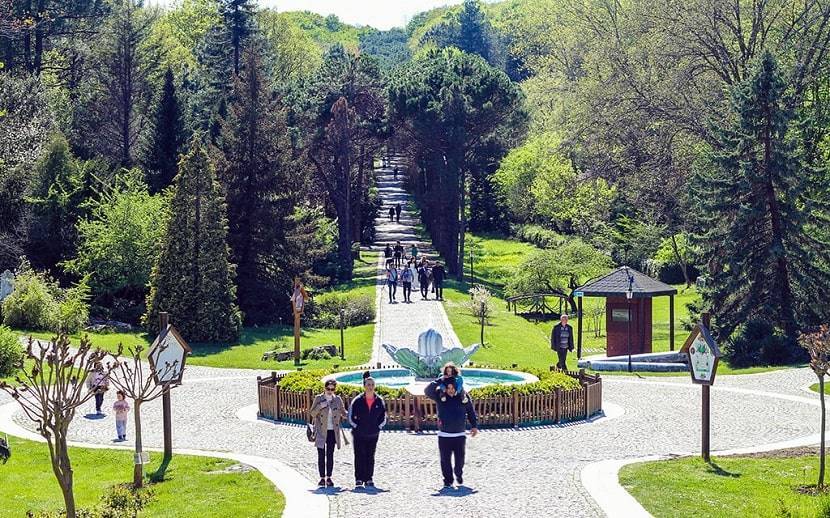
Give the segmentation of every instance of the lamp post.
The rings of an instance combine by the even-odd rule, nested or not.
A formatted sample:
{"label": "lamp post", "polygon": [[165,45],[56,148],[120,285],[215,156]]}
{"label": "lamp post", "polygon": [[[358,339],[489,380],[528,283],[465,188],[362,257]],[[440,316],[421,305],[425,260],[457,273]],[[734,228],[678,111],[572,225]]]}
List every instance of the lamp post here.
{"label": "lamp post", "polygon": [[627,265],[625,268],[625,272],[628,278],[628,287],[626,293],[626,297],[628,305],[628,334],[627,340],[628,360],[628,372],[631,373],[632,369],[631,342],[631,303],[633,296],[633,278],[629,272]]}

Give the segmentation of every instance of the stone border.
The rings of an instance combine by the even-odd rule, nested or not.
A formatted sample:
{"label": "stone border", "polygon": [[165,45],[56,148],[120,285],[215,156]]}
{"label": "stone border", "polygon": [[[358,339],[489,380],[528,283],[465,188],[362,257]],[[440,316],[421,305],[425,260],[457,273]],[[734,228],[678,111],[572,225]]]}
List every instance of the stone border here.
{"label": "stone border", "polygon": [[[610,518],[636,518],[653,516],[619,483],[619,472],[622,467],[631,464],[695,456],[700,452],[682,452],[674,454],[645,456],[625,459],[610,459],[591,463],[583,467],[580,473],[580,482],[604,514]],[[749,447],[715,451],[711,452],[711,456],[722,456],[743,455],[812,445],[820,442],[820,434],[818,433],[789,440]],[[802,403],[814,406],[820,406],[819,399],[731,387],[719,387],[718,392],[730,392]],[[635,380],[617,380],[624,383],[645,383],[676,388],[687,388],[691,385],[666,382],[643,382]]]}
{"label": "stone border", "polygon": [[[305,518],[328,517],[330,513],[328,497],[316,492],[317,487],[293,468],[275,459],[235,453],[188,449],[174,449],[175,453],[187,455],[228,459],[252,466],[270,481],[285,496],[285,507],[281,518]],[[18,403],[12,401],[0,407],[0,430],[13,436],[42,443],[46,440],[38,434],[22,427],[14,422],[12,416],[19,407]],[[129,446],[116,446],[70,441],[69,446],[93,449],[134,450]],[[145,451],[162,452],[161,448],[145,448]]]}

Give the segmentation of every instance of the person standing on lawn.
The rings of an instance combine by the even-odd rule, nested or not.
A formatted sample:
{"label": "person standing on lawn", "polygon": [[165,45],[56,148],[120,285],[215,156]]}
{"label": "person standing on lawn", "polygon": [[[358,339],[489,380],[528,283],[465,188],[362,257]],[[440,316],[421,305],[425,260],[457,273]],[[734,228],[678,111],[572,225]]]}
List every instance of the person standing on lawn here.
{"label": "person standing on lawn", "polygon": [[318,454],[318,471],[320,476],[319,487],[334,487],[331,477],[333,472],[334,456],[334,448],[341,448],[341,422],[345,420],[347,416],[343,401],[335,392],[337,381],[330,379],[325,382],[325,392],[315,397],[309,412],[311,416],[312,426],[314,433],[315,444]]}
{"label": "person standing on lawn", "polygon": [[551,348],[557,353],[558,357],[557,367],[562,370],[567,370],[566,360],[568,351],[573,351],[574,347],[574,334],[572,326],[568,322],[568,315],[563,313],[560,318],[560,323],[554,326],[551,336]]}
{"label": "person standing on lawn", "polygon": [[375,393],[375,380],[371,377],[370,372],[366,371],[363,376],[363,382],[364,392],[354,398],[349,408],[348,417],[352,430],[354,452],[355,482],[355,487],[374,487],[373,477],[375,462],[375,454],[380,431],[386,423],[386,411],[384,399]]}
{"label": "person standing on lawn", "polygon": [[[443,375],[426,386],[424,394],[436,402],[439,428],[438,435],[440,459],[444,488],[452,488],[453,474],[458,485],[463,485],[463,469],[465,461],[466,441],[466,423],[468,419],[471,426],[470,436],[474,437],[478,434],[477,419],[472,400],[469,396],[457,391],[456,377]],[[439,389],[443,386],[444,390]]]}

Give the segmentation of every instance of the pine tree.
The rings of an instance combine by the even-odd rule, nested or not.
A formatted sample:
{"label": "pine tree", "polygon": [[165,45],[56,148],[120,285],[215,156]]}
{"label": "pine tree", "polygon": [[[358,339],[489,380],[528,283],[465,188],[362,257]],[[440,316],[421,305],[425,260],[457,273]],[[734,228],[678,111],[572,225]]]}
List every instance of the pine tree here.
{"label": "pine tree", "polygon": [[710,167],[694,177],[694,193],[700,214],[700,228],[705,230],[696,238],[703,249],[702,257],[708,257],[711,281],[704,293],[706,304],[712,309],[720,337],[725,340],[742,323],[755,320],[770,322],[794,341],[800,326],[816,318],[826,318],[830,301],[827,288],[830,283],[830,245],[818,231],[830,225],[827,190],[817,185],[819,173],[803,162],[796,137],[794,115],[785,96],[785,86],[775,60],[769,53],[765,53],[750,77],[737,87],[732,96],[733,121],[718,131],[718,147],[710,153]]}
{"label": "pine tree", "polygon": [[295,187],[290,182],[291,162],[291,149],[285,111],[269,90],[270,80],[263,69],[261,53],[256,46],[250,46],[243,52],[243,65],[239,75],[235,80],[226,118],[222,121],[219,145],[218,176],[225,191],[228,206],[229,236],[233,262],[237,265],[238,298],[247,323],[261,324],[274,322],[278,317],[289,318],[290,306],[286,302],[290,289],[293,272],[287,269],[288,256],[294,252],[286,248],[286,228],[293,209]]}
{"label": "pine tree", "polygon": [[219,0],[219,11],[224,21],[224,23],[231,45],[233,60],[233,68],[235,75],[239,75],[241,65],[243,49],[249,36],[253,30],[255,11],[255,2],[252,0]]}
{"label": "pine tree", "polygon": [[156,194],[171,185],[177,171],[177,165],[179,154],[185,140],[182,112],[176,92],[172,70],[168,67],[164,77],[164,81],[155,114],[153,129],[145,151],[145,168],[147,175],[147,184],[151,193]]}
{"label": "pine tree", "polygon": [[190,87],[189,106],[191,115],[190,124],[190,132],[207,132],[211,142],[215,142],[219,133],[219,122],[226,113],[226,101],[232,86],[233,68],[233,58],[230,52],[230,41],[228,33],[220,26],[214,26],[209,29],[202,44],[197,52],[198,70]]}
{"label": "pine tree", "polygon": [[174,184],[175,191],[171,204],[171,214],[161,248],[161,253],[151,275],[150,289],[144,321],[146,325],[157,320],[159,311],[166,311],[186,339],[193,342],[228,342],[238,338],[241,325],[241,315],[236,303],[235,270],[229,259],[230,251],[226,241],[228,231],[225,205],[213,166],[198,136],[194,137],[187,154],[182,158]]}

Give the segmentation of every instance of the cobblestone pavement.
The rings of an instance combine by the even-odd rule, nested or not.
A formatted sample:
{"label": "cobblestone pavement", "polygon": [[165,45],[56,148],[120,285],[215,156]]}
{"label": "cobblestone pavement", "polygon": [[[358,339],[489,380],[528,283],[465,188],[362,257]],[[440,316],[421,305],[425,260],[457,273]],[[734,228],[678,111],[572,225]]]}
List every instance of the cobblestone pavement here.
{"label": "cobblestone pavement", "polygon": [[[699,444],[700,389],[685,378],[634,378],[606,376],[603,401],[625,408],[623,416],[586,423],[515,430],[484,430],[477,438],[469,438],[465,482],[468,488],[441,494],[436,438],[433,434],[383,433],[379,444],[376,470],[377,494],[352,490],[352,450],[348,445],[336,455],[335,481],[342,489],[331,494],[332,516],[383,516],[412,517],[444,512],[450,508],[455,516],[553,516],[567,513],[572,516],[597,516],[601,514],[578,480],[582,466],[598,460],[695,451]],[[238,409],[256,404],[255,371],[188,367],[186,383],[173,391],[175,447],[242,453],[279,459],[312,480],[316,479],[316,455],[301,426],[243,421],[237,418]],[[811,435],[818,431],[818,408],[807,401],[817,399],[799,389],[812,380],[808,369],[792,369],[757,375],[721,377],[712,390],[712,449],[717,450],[759,445]],[[72,440],[110,444],[115,431],[112,414],[98,421],[83,416],[94,409],[90,402],[73,423],[70,432]],[[144,439],[149,448],[162,446],[160,401],[145,404],[143,415]],[[786,400],[765,395],[782,391],[798,398]],[[14,419],[24,427],[34,428],[19,411]],[[108,394],[106,408],[111,408],[113,398]],[[0,404],[9,400],[0,396]]]}
{"label": "cobblestone pavement", "polygon": [[[383,281],[385,263],[382,254],[378,261],[379,280],[376,297],[377,316],[371,364],[395,365],[395,363],[381,346],[382,342],[398,346],[414,346],[420,333],[431,327],[440,332],[443,336],[445,345],[461,345],[451,325],[441,302],[434,299],[434,295],[430,294],[430,299],[426,301],[421,299],[417,278],[413,284],[412,303],[403,303],[403,285],[398,285],[396,300],[390,304],[389,300],[388,289]],[[413,242],[417,242],[420,252],[434,258],[434,252],[430,244],[421,240],[416,230],[417,216],[410,209],[411,198],[403,186],[403,173],[399,172],[398,179],[394,177],[393,168],[397,165],[402,172],[404,165],[393,157],[390,167],[378,169],[377,181],[382,204],[381,215],[376,221],[376,235],[375,248],[381,250],[389,243],[394,246],[396,241],[401,241],[407,252]],[[389,220],[388,209],[400,203],[402,207],[400,222]]]}

